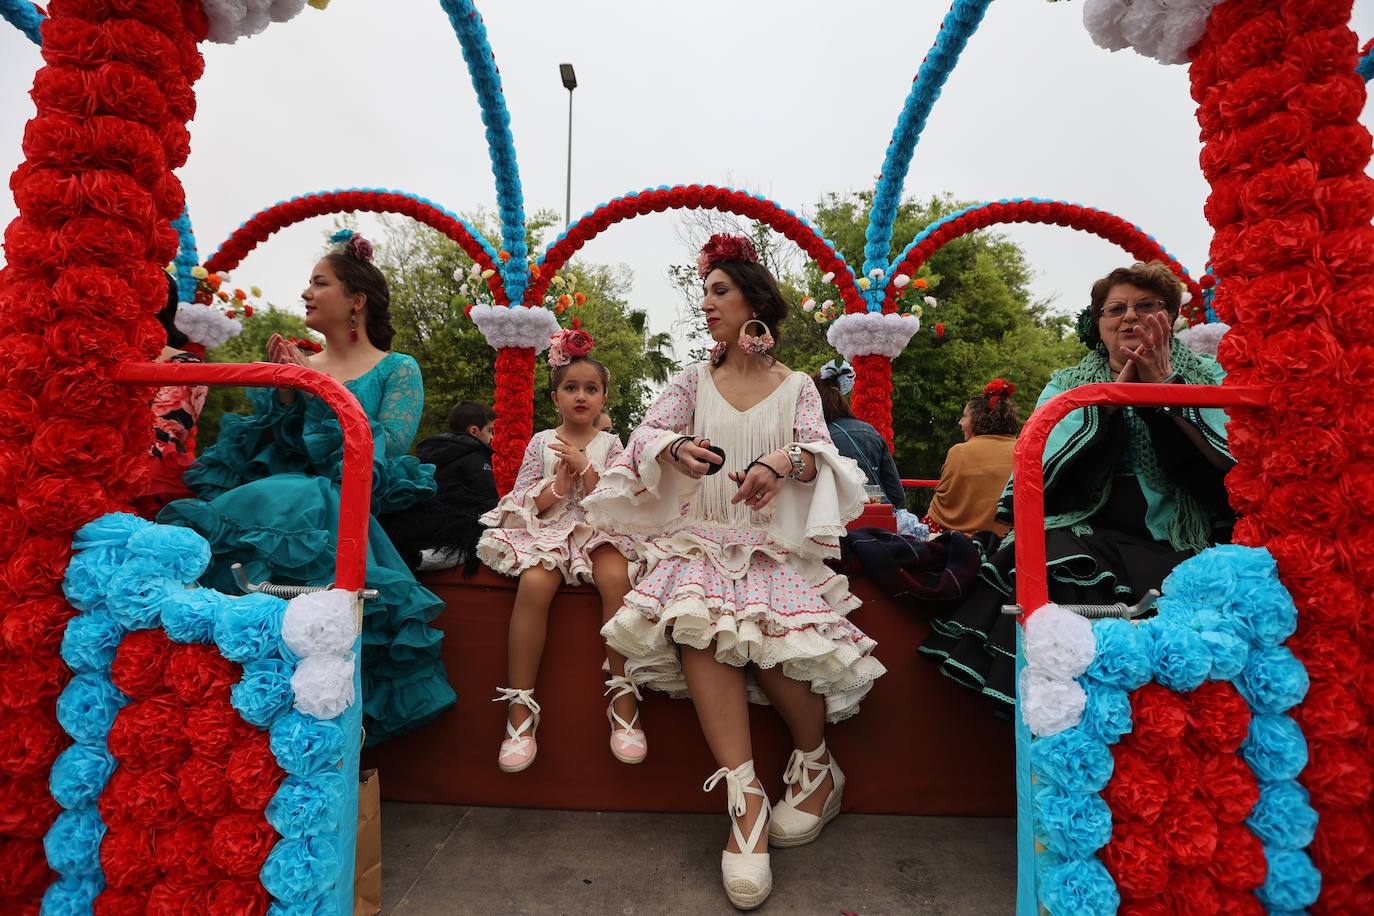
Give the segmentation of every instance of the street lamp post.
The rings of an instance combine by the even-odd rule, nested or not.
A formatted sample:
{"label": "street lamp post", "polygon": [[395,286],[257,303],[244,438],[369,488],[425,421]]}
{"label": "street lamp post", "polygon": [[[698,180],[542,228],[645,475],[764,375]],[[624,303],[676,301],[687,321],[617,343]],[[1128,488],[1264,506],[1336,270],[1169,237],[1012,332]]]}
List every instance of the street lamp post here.
{"label": "street lamp post", "polygon": [[578,86],[573,66],[569,63],[563,63],[559,66],[562,83],[569,93],[568,142],[565,211],[565,229],[570,225],[571,203],[571,172],[572,150],[572,112],[573,90]]}

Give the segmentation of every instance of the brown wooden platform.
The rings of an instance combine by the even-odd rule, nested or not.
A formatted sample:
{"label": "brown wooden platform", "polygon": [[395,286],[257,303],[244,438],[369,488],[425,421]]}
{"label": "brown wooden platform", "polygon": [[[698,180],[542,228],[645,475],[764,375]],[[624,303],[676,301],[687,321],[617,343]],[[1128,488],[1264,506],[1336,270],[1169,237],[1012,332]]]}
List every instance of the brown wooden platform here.
{"label": "brown wooden platform", "polygon": [[[702,739],[691,702],[649,692],[640,710],[649,743],[648,760],[637,766],[622,765],[610,755],[602,683],[599,602],[592,588],[564,588],[551,608],[548,642],[536,694],[544,710],[536,763],[519,775],[502,774],[496,764],[506,705],[491,703],[497,685],[505,683],[506,630],[516,582],[482,568],[471,580],[449,570],[423,579],[447,604],[435,625],[444,630],[443,656],[459,702],[429,726],[364,753],[363,766],[380,768],[383,797],[398,801],[604,811],[716,812],[724,805],[720,792],[707,796],[700,785],[716,768]],[[845,810],[876,814],[1011,816],[1014,810],[1014,774],[1011,724],[993,717],[988,702],[946,680],[917,650],[929,627],[859,578],[852,587],[865,604],[851,618],[879,643],[875,653],[889,669],[866,698],[859,715],[829,729],[829,743],[848,776]],[[779,717],[768,707],[751,707],[756,768],[774,798],[781,789],[781,772],[792,747]]]}

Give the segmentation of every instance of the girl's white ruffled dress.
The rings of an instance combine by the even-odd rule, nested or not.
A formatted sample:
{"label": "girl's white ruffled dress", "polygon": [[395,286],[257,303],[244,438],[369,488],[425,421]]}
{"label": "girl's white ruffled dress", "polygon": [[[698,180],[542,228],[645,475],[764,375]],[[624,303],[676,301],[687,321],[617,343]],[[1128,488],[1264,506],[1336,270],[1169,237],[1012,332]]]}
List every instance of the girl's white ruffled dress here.
{"label": "girl's white ruffled dress", "polygon": [[[590,526],[582,501],[585,494],[582,477],[575,479],[569,494],[549,507],[545,516],[538,514],[534,500],[555,477],[559,456],[548,446],[557,440],[554,429],[537,433],[528,444],[514,487],[494,508],[479,519],[488,528],[478,541],[477,557],[494,571],[517,578],[524,570],[537,565],[561,572],[569,585],[592,581],[591,551],[604,544],[611,544],[629,558],[635,556],[632,539],[607,533]],[[618,437],[601,431],[587,446],[585,453],[599,475],[624,449]]]}
{"label": "girl's white ruffled dress", "polygon": [[[608,644],[627,658],[627,673],[637,682],[679,696],[688,695],[676,643],[703,649],[714,642],[716,659],[734,665],[782,666],[783,672],[825,697],[827,721],[838,721],[856,713],[861,699],[886,669],[871,653],[876,644],[845,617],[861,603],[849,592],[847,579],[823,563],[839,554],[839,539],[862,509],[864,475],[853,460],[840,456],[831,442],[815,386],[805,374],[793,372],[771,395],[745,412],[738,411],[720,395],[705,362],[679,373],[655,402],[622,455],[600,478],[600,485],[583,502],[592,526],[637,535],[626,604],[601,631]],[[762,455],[796,442],[815,456],[817,472],[813,481],[786,480],[770,505],[757,512],[729,502],[739,488],[727,475]],[[724,469],[698,481],[659,464],[655,457],[683,434],[705,437],[725,451]],[[767,702],[751,684],[751,700]]]}

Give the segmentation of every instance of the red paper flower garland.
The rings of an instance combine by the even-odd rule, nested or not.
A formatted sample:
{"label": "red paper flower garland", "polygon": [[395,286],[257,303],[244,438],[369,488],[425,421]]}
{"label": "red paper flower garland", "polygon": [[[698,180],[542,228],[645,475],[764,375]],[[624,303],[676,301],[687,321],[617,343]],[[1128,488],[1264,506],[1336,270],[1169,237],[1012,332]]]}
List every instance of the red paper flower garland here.
{"label": "red paper flower garland", "polygon": [[[236,230],[207,261],[205,267],[213,273],[231,271],[258,245],[283,228],[315,216],[348,212],[396,213],[407,216],[435,229],[460,245],[464,252],[484,268],[498,268],[481,242],[471,234],[461,221],[439,207],[412,195],[391,191],[357,189],[307,194],[273,205],[258,212]],[[498,304],[509,304],[498,270],[486,281]]]}
{"label": "red paper flower garland", "polygon": [[763,222],[798,245],[825,272],[834,272],[836,285],[846,306],[862,306],[863,301],[851,271],[840,257],[818,232],[804,220],[768,200],[746,192],[708,185],[688,185],[669,188],[649,189],[614,199],[574,222],[567,231],[545,254],[527,293],[526,302],[541,303],[555,273],[587,242],[613,224],[645,214],[673,209],[711,209],[743,216]]}
{"label": "red paper flower garland", "polygon": [[1363,325],[1374,306],[1374,182],[1363,172],[1370,159],[1371,135],[1356,121],[1365,101],[1365,85],[1355,72],[1358,42],[1349,28],[1350,0],[1231,0],[1215,7],[1189,73],[1203,136],[1202,167],[1212,186],[1205,214],[1217,232],[1210,252],[1218,282],[1214,308],[1232,327],[1218,351],[1230,384],[1263,384],[1276,390],[1275,411],[1233,410],[1229,443],[1240,464],[1227,479],[1232,501],[1245,515],[1235,529],[1237,542],[1269,547],[1301,612],[1299,631],[1289,644],[1310,672],[1311,691],[1295,712],[1310,745],[1310,761],[1301,778],[1321,816],[1311,856],[1324,875],[1315,913],[1374,912],[1374,820],[1371,811],[1374,717],[1374,627],[1374,573],[1368,559],[1369,525],[1347,501],[1374,493],[1374,391],[1365,381],[1374,369],[1374,354]]}
{"label": "red paper flower garland", "polygon": [[[1057,201],[1013,200],[996,202],[972,208],[934,228],[927,237],[908,251],[899,263],[887,271],[890,277],[901,273],[912,277],[932,254],[953,239],[992,225],[1011,223],[1054,224],[1092,233],[1123,248],[1132,256],[1141,261],[1160,260],[1185,284],[1193,300],[1184,312],[1195,312],[1201,321],[1202,289],[1177,260],[1172,257],[1151,237],[1136,226],[1118,216],[1098,209]],[[883,312],[896,311],[899,290],[889,284],[883,303]],[[862,310],[849,307],[848,311]]]}
{"label": "red paper flower garland", "polygon": [[162,267],[175,254],[177,238],[169,223],[183,210],[184,193],[172,170],[184,164],[190,147],[186,123],[195,111],[193,84],[204,68],[197,44],[208,28],[200,2],[167,0],[114,4],[84,0],[52,0],[42,27],[44,65],[33,80],[36,115],[24,132],[25,160],[10,179],[20,214],[4,232],[8,266],[0,278],[0,407],[13,418],[0,451],[0,587],[5,591],[0,629],[0,670],[13,670],[25,687],[0,692],[0,778],[9,781],[10,793],[33,801],[0,820],[0,912],[33,912],[49,878],[40,838],[56,812],[37,787],[67,742],[56,723],[52,693],[69,675],[58,654],[61,630],[71,613],[59,591],[74,528],[128,501],[141,490],[151,421],[146,402],[102,380],[103,370],[119,360],[152,358],[166,339],[153,315],[166,301]]}

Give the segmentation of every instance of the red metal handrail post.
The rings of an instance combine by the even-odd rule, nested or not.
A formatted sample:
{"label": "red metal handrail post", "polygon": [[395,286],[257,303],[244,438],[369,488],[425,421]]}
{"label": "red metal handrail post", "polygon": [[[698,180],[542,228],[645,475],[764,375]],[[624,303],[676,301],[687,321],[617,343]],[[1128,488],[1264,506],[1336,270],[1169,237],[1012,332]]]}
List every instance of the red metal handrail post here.
{"label": "red metal handrail post", "polygon": [[1101,383],[1081,386],[1062,393],[1035,410],[1022,429],[1013,453],[1014,480],[1013,507],[1015,534],[1016,600],[1023,610],[1021,623],[1048,601],[1043,492],[1043,451],[1051,431],[1060,420],[1076,409],[1101,405],[1138,406],[1220,407],[1239,406],[1268,407],[1270,390],[1265,388],[1131,383]]}
{"label": "red metal handrail post", "polygon": [[355,397],[342,383],[323,373],[301,366],[264,363],[243,364],[175,363],[120,363],[112,372],[113,381],[131,385],[160,385],[173,384],[288,388],[319,396],[338,416],[344,439],[335,577],[335,586],[350,591],[362,590],[365,580],[373,465],[373,439],[369,420]]}

